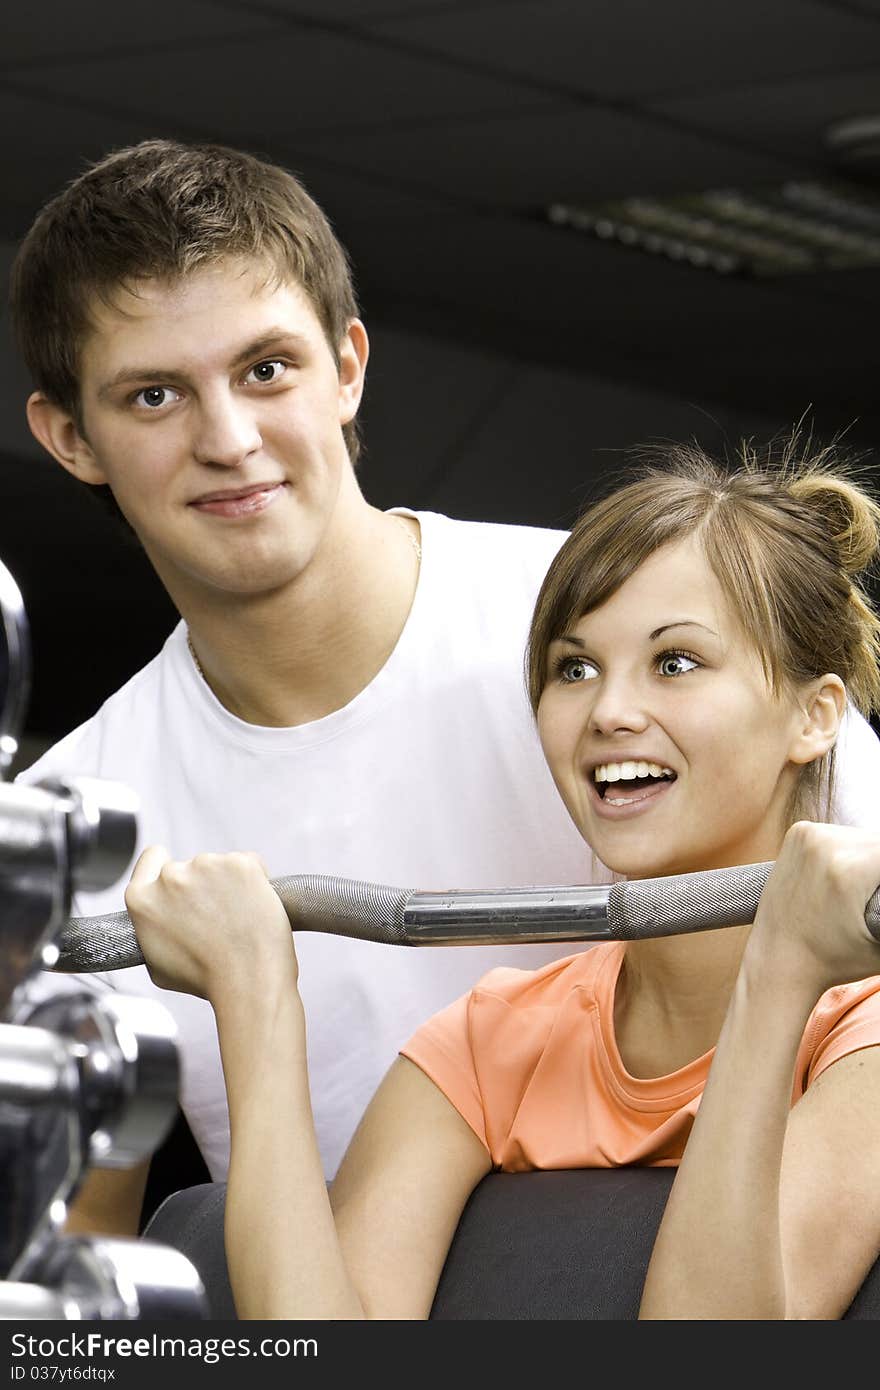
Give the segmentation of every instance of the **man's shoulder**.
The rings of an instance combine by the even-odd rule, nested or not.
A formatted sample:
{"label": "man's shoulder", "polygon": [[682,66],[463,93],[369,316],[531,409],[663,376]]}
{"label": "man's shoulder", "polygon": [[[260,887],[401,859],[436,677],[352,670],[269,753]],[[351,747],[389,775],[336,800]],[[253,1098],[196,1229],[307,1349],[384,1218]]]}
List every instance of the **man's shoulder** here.
{"label": "man's shoulder", "polygon": [[149,730],[144,727],[144,720],[160,717],[160,706],[154,695],[164,667],[168,661],[176,634],[172,634],[159,652],[103,701],[92,715],[54,743],[15,779],[24,783],[34,783],[46,777],[75,768],[79,775],[101,776],[108,756],[114,760],[119,746],[132,749],[136,743],[150,740]]}
{"label": "man's shoulder", "polygon": [[570,532],[562,527],[544,527],[526,523],[493,521],[482,519],[464,518],[431,511],[415,511],[416,516],[426,519],[427,523],[446,528],[460,536],[509,547],[515,550],[534,548],[538,549],[559,546]]}
{"label": "man's shoulder", "polygon": [[518,567],[527,570],[538,567],[542,574],[569,534],[565,529],[514,523],[467,519],[430,512],[417,512],[428,544],[435,542],[460,558],[471,556],[478,562],[503,563],[512,568]]}

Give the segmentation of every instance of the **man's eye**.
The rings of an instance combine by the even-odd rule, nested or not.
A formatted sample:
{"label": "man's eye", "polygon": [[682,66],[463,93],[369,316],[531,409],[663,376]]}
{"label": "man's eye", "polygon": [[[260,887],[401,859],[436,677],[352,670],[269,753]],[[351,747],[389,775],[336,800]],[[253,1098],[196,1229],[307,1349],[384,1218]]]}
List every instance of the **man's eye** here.
{"label": "man's eye", "polygon": [[257,363],[247,374],[245,380],[261,384],[268,384],[278,381],[287,368],[287,364],[279,360],[273,359]]}
{"label": "man's eye", "polygon": [[677,677],[697,668],[699,664],[696,660],[685,653],[672,651],[661,654],[656,665],[661,675],[669,677]]}
{"label": "man's eye", "polygon": [[179,399],[179,393],[169,388],[162,386],[151,386],[138,392],[135,398],[135,403],[150,410],[156,410],[168,404],[173,400]]}
{"label": "man's eye", "polygon": [[569,656],[560,658],[556,667],[557,675],[565,683],[576,683],[595,678],[596,670],[592,663],[583,658]]}

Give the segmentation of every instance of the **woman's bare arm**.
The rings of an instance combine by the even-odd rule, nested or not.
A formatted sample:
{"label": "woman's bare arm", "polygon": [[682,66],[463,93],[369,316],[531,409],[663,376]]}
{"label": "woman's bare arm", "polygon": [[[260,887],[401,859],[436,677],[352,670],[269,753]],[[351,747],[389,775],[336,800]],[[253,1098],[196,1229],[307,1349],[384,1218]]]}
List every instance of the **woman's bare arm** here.
{"label": "woman's bare arm", "polygon": [[491,1166],[487,1149],[428,1077],[404,1058],[394,1064],[363,1119],[336,1180],[331,1207],[312,1119],[306,1056],[306,1023],[297,985],[297,963],[289,922],[256,856],[247,855],[201,856],[185,864],[171,864],[163,851],[153,847],[137,864],[126,897],[151,974],[159,985],[203,995],[214,1007],[230,1111],[231,1153],[226,1206],[226,1253],[237,1311],[242,1319],[427,1318],[450,1240],[470,1191]]}
{"label": "woman's bare arm", "polygon": [[393,1065],[366,1112],[332,1187],[332,1203],[326,1187],[311,1114],[305,1059],[305,1028],[296,990],[290,988],[257,1018],[244,1007],[236,1017],[226,1005],[216,1011],[229,1100],[232,1144],[227,1193],[225,1234],[230,1280],[241,1319],[416,1319],[428,1316],[449,1244],[469,1193],[491,1167],[488,1152],[467,1124],[426,1075],[403,1057]]}
{"label": "woman's bare arm", "polygon": [[[790,830],[756,918],[696,1120],[655,1243],[639,1316],[644,1318],[753,1319],[841,1317],[877,1253],[880,1240],[880,1189],[874,1196],[869,1179],[880,1158],[880,1107],[867,1105],[880,1077],[880,1049],[871,1048],[835,1064],[790,1112],[795,1057],[808,1015],[818,998],[831,985],[880,973],[880,949],[864,928],[864,906],[880,876],[879,837],[840,827],[803,826]],[[861,1113],[865,1120],[855,1153],[848,1118]],[[857,1227],[850,1223],[856,1199],[865,1201]]]}
{"label": "woman's bare arm", "polygon": [[384,1319],[428,1318],[449,1245],[463,1209],[473,1189],[491,1169],[490,1153],[435,1084],[413,1063],[402,1056],[394,1062],[364,1116],[331,1189],[331,1200],[345,1262],[361,1294],[366,1317]]}

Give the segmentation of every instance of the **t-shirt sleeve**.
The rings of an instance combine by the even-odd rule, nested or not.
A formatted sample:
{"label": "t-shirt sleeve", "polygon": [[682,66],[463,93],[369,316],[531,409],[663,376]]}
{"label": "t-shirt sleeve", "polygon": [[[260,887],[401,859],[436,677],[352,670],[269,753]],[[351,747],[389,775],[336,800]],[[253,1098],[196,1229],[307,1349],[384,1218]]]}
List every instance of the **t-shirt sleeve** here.
{"label": "t-shirt sleeve", "polygon": [[844,986],[828,992],[821,1003],[827,1007],[829,1025],[813,1051],[807,1067],[806,1084],[810,1083],[837,1060],[855,1051],[880,1044],[880,975],[861,982],[856,986]]}
{"label": "t-shirt sleeve", "polygon": [[429,1018],[401,1050],[401,1054],[417,1065],[438,1087],[466,1121],[483,1144],[489,1149],[482,1099],[478,1085],[470,1035],[470,1011],[472,991]]}
{"label": "t-shirt sleeve", "polygon": [[871,726],[851,703],[847,709],[837,746],[833,813],[836,823],[880,830],[880,741]]}

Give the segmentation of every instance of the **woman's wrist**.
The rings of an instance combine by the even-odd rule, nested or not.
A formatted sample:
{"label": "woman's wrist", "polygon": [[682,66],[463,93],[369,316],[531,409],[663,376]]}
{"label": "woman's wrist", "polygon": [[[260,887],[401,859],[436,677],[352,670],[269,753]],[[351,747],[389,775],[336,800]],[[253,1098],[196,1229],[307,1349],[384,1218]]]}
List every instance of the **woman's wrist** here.
{"label": "woman's wrist", "polygon": [[275,1016],[281,1008],[294,1008],[301,1012],[301,1003],[298,988],[298,969],[292,943],[288,943],[286,950],[279,952],[260,952],[217,971],[208,981],[207,996],[220,1026],[222,1022],[258,1029],[260,1017]]}
{"label": "woman's wrist", "polygon": [[810,952],[794,939],[769,943],[752,935],[743,956],[734,993],[738,1006],[754,1012],[756,1019],[773,1020],[773,1027],[778,1029],[788,1017],[795,1026],[799,1021],[801,1028],[825,988],[815,959]]}
{"label": "woman's wrist", "polygon": [[251,1105],[262,1089],[279,1085],[292,1090],[299,1077],[308,1093],[307,1042],[305,1012],[297,987],[295,971],[285,976],[277,975],[265,989],[257,992],[245,985],[239,989],[230,984],[214,1002],[214,1013],[231,1114]]}

